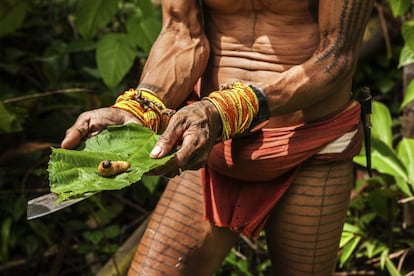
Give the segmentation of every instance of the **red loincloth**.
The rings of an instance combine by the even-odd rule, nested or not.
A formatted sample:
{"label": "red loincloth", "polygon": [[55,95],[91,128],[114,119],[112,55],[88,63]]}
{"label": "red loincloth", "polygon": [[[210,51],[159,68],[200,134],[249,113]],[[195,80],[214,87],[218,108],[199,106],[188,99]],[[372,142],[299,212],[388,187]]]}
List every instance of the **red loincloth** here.
{"label": "red loincloth", "polygon": [[[210,155],[207,165],[203,170],[203,189],[205,205],[204,215],[206,219],[218,226],[224,226],[250,237],[257,237],[265,224],[269,213],[290,185],[300,164],[312,157],[319,160],[330,162],[336,160],[351,160],[353,156],[359,153],[361,145],[360,114],[360,105],[354,102],[336,114],[318,122],[278,128],[265,128],[243,138],[230,140],[215,145]],[[342,153],[318,154],[321,149],[331,142],[347,133],[357,130],[346,149]]]}

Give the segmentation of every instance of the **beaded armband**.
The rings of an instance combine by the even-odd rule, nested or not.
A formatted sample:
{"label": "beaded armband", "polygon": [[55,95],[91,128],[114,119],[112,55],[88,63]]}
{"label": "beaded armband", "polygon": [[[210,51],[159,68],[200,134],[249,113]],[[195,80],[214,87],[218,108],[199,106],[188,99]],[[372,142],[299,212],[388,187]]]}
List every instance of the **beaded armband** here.
{"label": "beaded armband", "polygon": [[170,109],[167,109],[163,102],[150,91],[148,90],[139,88],[138,90],[130,89],[121,94],[117,99],[115,103],[112,107],[123,109],[133,113],[136,117],[142,121],[143,125],[151,129],[156,133],[161,133],[166,127],[170,118],[175,111]]}
{"label": "beaded armband", "polygon": [[237,82],[232,84],[230,88],[212,92],[208,97],[202,98],[213,103],[219,112],[222,123],[222,133],[220,137],[221,142],[227,140],[238,135],[248,133],[257,129],[263,125],[268,120],[270,116],[269,110],[264,93],[261,89],[239,82]]}

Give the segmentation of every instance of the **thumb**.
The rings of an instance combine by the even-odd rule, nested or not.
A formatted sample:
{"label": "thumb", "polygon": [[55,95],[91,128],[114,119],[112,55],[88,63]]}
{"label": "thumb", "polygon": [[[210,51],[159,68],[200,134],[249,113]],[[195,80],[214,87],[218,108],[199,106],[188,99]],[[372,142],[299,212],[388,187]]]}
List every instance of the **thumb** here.
{"label": "thumb", "polygon": [[178,132],[173,126],[169,125],[162,135],[159,138],[156,144],[153,148],[150,153],[150,157],[155,159],[164,157],[165,156],[171,151],[179,140],[182,134],[182,133]]}

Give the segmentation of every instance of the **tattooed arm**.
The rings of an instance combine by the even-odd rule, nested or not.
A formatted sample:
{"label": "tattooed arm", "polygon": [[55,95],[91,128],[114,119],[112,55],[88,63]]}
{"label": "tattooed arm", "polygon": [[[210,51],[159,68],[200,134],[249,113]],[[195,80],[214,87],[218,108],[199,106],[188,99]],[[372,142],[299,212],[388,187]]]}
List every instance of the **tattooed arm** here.
{"label": "tattooed arm", "polygon": [[[263,86],[264,90],[267,95],[270,109],[272,115],[286,114],[299,110],[303,110],[333,95],[339,87],[350,86],[352,77],[358,58],[358,52],[362,39],[365,27],[370,15],[375,0],[319,0],[318,24],[319,32],[319,45],[312,57],[302,64],[293,67],[279,75],[274,82]],[[352,87],[347,87],[349,92]]]}
{"label": "tattooed arm", "polygon": [[170,108],[174,109],[181,105],[184,100],[189,96],[196,82],[205,70],[209,54],[209,45],[201,24],[201,20],[200,9],[196,0],[162,0],[163,28],[157,40],[153,46],[141,76],[139,87],[149,89],[156,93],[159,98]]}

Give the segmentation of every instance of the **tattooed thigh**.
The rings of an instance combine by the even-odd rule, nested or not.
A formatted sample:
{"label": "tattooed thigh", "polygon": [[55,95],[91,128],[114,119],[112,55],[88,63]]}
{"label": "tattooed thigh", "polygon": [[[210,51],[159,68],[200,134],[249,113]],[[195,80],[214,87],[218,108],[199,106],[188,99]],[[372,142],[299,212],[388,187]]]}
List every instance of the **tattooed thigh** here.
{"label": "tattooed thigh", "polygon": [[152,216],[146,231],[138,247],[129,271],[129,275],[203,275],[200,271],[208,275],[217,269],[238,236],[228,230],[215,227],[203,219],[203,201],[199,171],[187,171],[182,174],[170,180]]}
{"label": "tattooed thigh", "polygon": [[276,275],[332,275],[335,267],[339,242],[348,207],[353,178],[353,167],[351,161],[319,165],[308,163],[303,166],[286,194],[275,208],[266,227],[266,236],[268,241],[269,251],[274,269]]}

